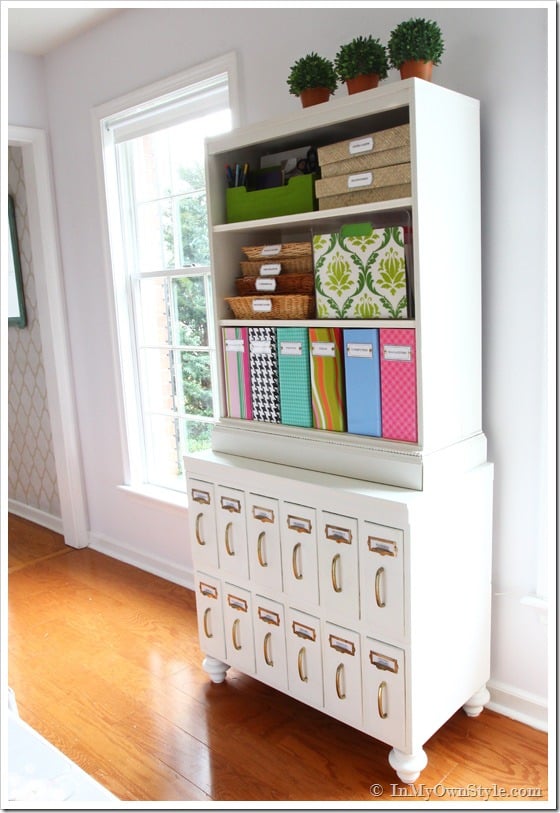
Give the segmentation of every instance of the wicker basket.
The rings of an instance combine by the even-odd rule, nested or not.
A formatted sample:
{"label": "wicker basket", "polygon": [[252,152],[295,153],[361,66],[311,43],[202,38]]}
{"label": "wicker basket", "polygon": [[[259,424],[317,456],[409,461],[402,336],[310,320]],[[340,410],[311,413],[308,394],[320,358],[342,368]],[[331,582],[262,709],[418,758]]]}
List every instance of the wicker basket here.
{"label": "wicker basket", "polygon": [[311,295],[292,294],[284,295],[260,296],[242,296],[225,298],[233,313],[235,318],[248,320],[255,319],[282,319],[291,320],[313,318],[315,314],[315,297]]}
{"label": "wicker basket", "polygon": [[[313,259],[311,254],[297,258],[278,261],[280,268],[280,273],[285,274],[304,274],[313,272]],[[250,260],[240,262],[242,276],[253,277],[261,275],[261,267],[273,261],[264,262],[261,260],[256,261]]]}
{"label": "wicker basket", "polygon": [[[300,274],[284,274],[274,277],[269,277],[247,276],[234,279],[238,295],[245,296],[251,294],[255,294],[258,296],[265,296],[268,294],[302,294],[313,293],[315,282],[314,275],[310,273]],[[265,287],[259,288],[259,284],[272,286],[269,288]]]}
{"label": "wicker basket", "polygon": [[297,258],[312,255],[312,247],[311,242],[297,242],[271,245],[251,246],[242,247],[242,251],[248,259],[253,260],[267,261],[271,262],[280,260]]}

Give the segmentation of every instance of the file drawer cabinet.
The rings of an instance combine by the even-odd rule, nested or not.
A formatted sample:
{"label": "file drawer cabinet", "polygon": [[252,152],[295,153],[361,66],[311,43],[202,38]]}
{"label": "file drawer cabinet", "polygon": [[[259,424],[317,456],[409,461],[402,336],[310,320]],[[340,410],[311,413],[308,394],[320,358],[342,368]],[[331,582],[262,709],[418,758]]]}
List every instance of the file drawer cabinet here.
{"label": "file drawer cabinet", "polygon": [[226,655],[222,601],[222,585],[219,580],[200,571],[197,576],[196,589],[195,593],[196,599],[199,638],[202,647],[207,654],[220,659],[224,659]]}
{"label": "file drawer cabinet", "polygon": [[319,565],[321,602],[332,617],[344,619],[350,623],[359,621],[359,611],[358,566],[357,551],[357,519],[322,511],[321,516],[321,525],[319,533]]}
{"label": "file drawer cabinet", "polygon": [[324,676],[325,710],[330,714],[338,719],[357,727],[362,727],[362,692],[360,650],[360,639],[358,633],[327,622],[325,626],[325,638],[323,646],[324,664]]}
{"label": "file drawer cabinet", "polygon": [[290,693],[295,697],[310,704],[323,705],[323,684],[321,638],[321,627],[319,619],[290,607],[287,611],[287,621],[286,636],[288,667],[288,682]]}
{"label": "file drawer cabinet", "polygon": [[191,481],[190,498],[190,515],[193,520],[192,535],[193,542],[192,549],[193,560],[197,568],[218,567],[218,539],[216,531],[216,514],[214,506],[214,490],[212,484],[194,479]]}
{"label": "file drawer cabinet", "polygon": [[284,609],[283,605],[263,596],[257,596],[254,616],[255,634],[256,675],[268,684],[284,690],[287,688],[287,676],[286,645],[284,623]]}
{"label": "file drawer cabinet", "polygon": [[390,639],[401,640],[404,635],[404,535],[402,530],[388,527],[365,520],[361,537],[360,565],[360,594],[361,616],[366,625],[378,635]]}
{"label": "file drawer cabinet", "polygon": [[280,548],[278,501],[259,495],[250,494],[248,503],[247,522],[247,535],[250,577],[261,585],[280,591],[282,588],[282,573]]}
{"label": "file drawer cabinet", "polygon": [[363,701],[364,723],[366,731],[379,740],[393,745],[401,750],[406,747],[405,733],[405,671],[404,652],[384,642],[366,638],[363,653]]}
{"label": "file drawer cabinet", "polygon": [[244,493],[236,489],[223,487],[218,485],[215,490],[217,511],[216,524],[220,566],[224,572],[243,578],[247,578],[249,574]]}
{"label": "file drawer cabinet", "polygon": [[[212,431],[212,451],[186,457],[190,531],[204,668],[215,682],[223,681],[231,665],[389,745],[389,761],[404,782],[413,782],[427,763],[423,743],[462,706],[474,716],[487,700],[490,652],[492,466],[487,463],[481,404],[480,132],[479,101],[425,81],[408,79],[298,113],[206,140],[206,159],[215,337],[220,394],[219,417]],[[228,303],[235,292],[241,253],[258,246],[271,256],[287,244],[311,248],[322,235],[357,233],[370,237],[375,229],[394,228],[404,246],[406,299],[388,300],[393,271],[385,266],[382,301],[351,303],[298,320],[286,318],[232,319]],[[227,214],[225,164],[250,162],[252,169],[259,158],[309,143],[328,153],[329,145],[352,144],[352,149],[368,149],[388,132],[401,134],[407,178],[395,197],[357,194],[355,205],[232,221]],[[316,420],[282,421],[282,400],[273,345],[294,327],[310,341],[309,384],[301,399],[311,398]],[[355,354],[378,351],[375,379],[361,388],[358,368],[344,370],[343,335]],[[236,383],[259,400],[259,414],[232,404],[231,380]],[[332,278],[349,268],[337,255]],[[235,344],[237,366],[233,369],[227,339]],[[369,248],[360,274],[371,274]],[[358,409],[344,410],[344,394]]]}
{"label": "file drawer cabinet", "polygon": [[287,502],[281,505],[281,522],[282,532],[280,536],[281,542],[282,564],[284,588],[288,596],[297,604],[298,600],[309,601],[314,604],[318,604],[319,600],[317,551],[317,538],[316,513],[314,509],[310,507]]}
{"label": "file drawer cabinet", "polygon": [[[414,782],[427,762],[423,744],[463,705],[470,715],[481,712],[489,673],[492,465],[485,464],[447,480],[444,486],[419,492],[207,451],[186,457],[190,538],[193,552],[200,646],[205,656],[203,665],[213,681],[221,683],[232,666],[390,745],[389,761],[404,782]],[[209,567],[207,550],[218,550],[218,564]]]}

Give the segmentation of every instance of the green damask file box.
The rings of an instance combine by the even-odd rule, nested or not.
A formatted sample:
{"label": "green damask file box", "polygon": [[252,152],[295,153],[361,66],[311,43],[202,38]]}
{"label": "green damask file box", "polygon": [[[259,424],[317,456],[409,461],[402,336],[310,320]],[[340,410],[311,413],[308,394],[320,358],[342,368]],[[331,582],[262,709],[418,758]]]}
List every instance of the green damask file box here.
{"label": "green damask file box", "polygon": [[313,251],[317,318],[356,319],[405,319],[413,317],[410,299],[411,279],[411,230],[404,216],[398,223],[374,225],[370,223],[343,224],[339,230],[328,233],[317,233],[313,235]]}

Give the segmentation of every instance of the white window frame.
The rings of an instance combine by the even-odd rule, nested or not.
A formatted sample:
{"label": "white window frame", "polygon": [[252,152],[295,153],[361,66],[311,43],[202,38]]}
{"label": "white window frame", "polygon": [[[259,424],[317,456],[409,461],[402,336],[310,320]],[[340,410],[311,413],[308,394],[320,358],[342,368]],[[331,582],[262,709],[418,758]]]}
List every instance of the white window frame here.
{"label": "white window frame", "polygon": [[122,465],[122,486],[150,497],[184,505],[184,496],[167,488],[148,485],[140,474],[144,469],[144,457],[141,442],[142,422],[136,378],[128,360],[135,357],[131,330],[121,330],[121,325],[133,323],[125,274],[114,274],[113,267],[124,268],[122,246],[118,240],[111,241],[109,218],[115,216],[118,184],[114,161],[107,159],[107,149],[113,150],[112,138],[107,140],[104,123],[107,118],[134,111],[140,116],[143,107],[149,110],[155,100],[178,94],[192,86],[221,74],[227,74],[229,101],[233,129],[239,126],[240,113],[237,54],[230,52],[219,57],[95,107],[91,112],[96,161],[103,242],[105,274],[111,330],[112,365],[115,379]]}

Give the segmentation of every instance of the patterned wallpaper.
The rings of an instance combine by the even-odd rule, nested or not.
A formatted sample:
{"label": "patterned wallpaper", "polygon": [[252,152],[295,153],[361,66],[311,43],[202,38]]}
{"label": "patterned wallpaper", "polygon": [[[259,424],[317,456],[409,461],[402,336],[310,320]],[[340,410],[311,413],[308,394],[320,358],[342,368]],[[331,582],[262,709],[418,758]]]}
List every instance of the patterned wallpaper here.
{"label": "patterned wallpaper", "polygon": [[46,389],[33,269],[21,148],[10,146],[9,151],[8,180],[9,190],[14,198],[26,310],[28,323],[26,328],[8,327],[8,436],[9,446],[8,469],[8,497],[32,508],[38,509],[59,519],[61,515]]}

